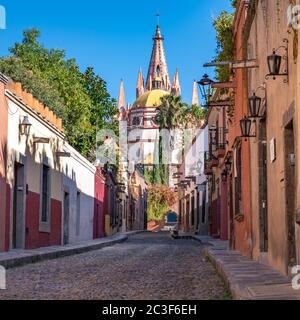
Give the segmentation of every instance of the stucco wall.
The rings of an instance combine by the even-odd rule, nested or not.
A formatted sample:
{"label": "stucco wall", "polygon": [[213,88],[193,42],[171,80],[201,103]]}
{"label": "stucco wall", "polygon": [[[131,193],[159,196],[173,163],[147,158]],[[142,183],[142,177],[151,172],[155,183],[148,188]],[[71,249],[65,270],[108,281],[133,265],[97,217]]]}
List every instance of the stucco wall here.
{"label": "stucco wall", "polygon": [[[51,245],[57,245],[61,243],[61,176],[58,157],[56,157],[56,153],[62,145],[63,135],[52,127],[29,108],[19,101],[8,91],[6,95],[9,110],[8,123],[8,140],[7,144],[8,148],[7,179],[10,189],[11,196],[9,201],[10,209],[10,224],[9,228],[10,238],[10,248],[12,247],[13,219],[14,202],[13,201],[13,190],[15,182],[14,167],[16,162],[24,164],[24,183],[23,187],[24,203],[24,209],[22,221],[17,231],[23,239],[23,247],[30,248],[34,248]],[[41,181],[42,167],[43,162],[50,167],[50,209],[49,230],[45,231],[40,228]],[[19,135],[19,124],[25,115],[28,115],[31,126],[30,136],[27,138],[24,136]],[[50,138],[50,144],[39,143],[34,145],[33,140],[33,136],[37,137]]]}
{"label": "stucco wall", "polygon": [[[62,162],[63,182],[63,192],[67,192],[69,195],[69,243],[75,243],[80,241],[93,239],[93,222],[94,214],[95,176],[96,168],[76,151],[76,150],[69,145],[65,144],[64,149],[71,154],[71,158],[63,158]],[[77,206],[79,200],[79,209]],[[78,193],[79,199],[76,198]]]}
{"label": "stucco wall", "polygon": [[7,150],[7,141],[8,119],[8,110],[6,100],[4,95],[5,85],[3,81],[4,80],[0,80],[0,140],[0,252],[8,249],[8,244],[9,218],[8,205],[7,201],[9,194],[9,190],[8,186],[6,182],[6,172]]}
{"label": "stucco wall", "polygon": [[[295,102],[296,67],[293,57],[293,51],[294,35],[293,31],[287,33],[287,9],[290,4],[289,0],[278,1],[259,1],[256,15],[252,24],[249,41],[248,49],[248,58],[256,58],[260,67],[249,71],[249,92],[255,89],[266,81],[267,104],[267,150],[268,204],[268,235],[269,241],[268,262],[273,266],[282,272],[287,272],[287,224],[286,191],[287,181],[285,173],[285,155],[284,126],[295,117],[290,108]],[[258,195],[259,180],[258,163],[258,139],[251,139],[251,182],[252,198],[251,196],[252,210],[253,240],[253,256],[257,259],[261,258],[259,243],[260,236],[259,225],[259,207],[260,205]],[[289,76],[288,83],[283,83],[284,77],[277,77],[276,81],[271,78],[265,81],[265,75],[268,74],[267,61],[267,55],[271,54],[273,49],[283,45],[282,39],[288,38],[289,42]],[[272,139],[276,139],[276,160],[271,162],[270,143]],[[259,91],[257,95],[264,96],[264,92]],[[284,50],[278,50],[279,54],[284,54]],[[283,60],[282,64],[283,68],[285,63]],[[285,116],[289,113],[289,119]],[[296,122],[293,123],[295,128]]]}
{"label": "stucco wall", "polygon": [[94,212],[94,221],[93,226],[94,224],[93,235],[94,239],[102,237],[104,237],[105,232],[104,207],[104,198],[105,178],[101,172],[101,168],[97,168],[97,170],[95,176],[95,191]]}
{"label": "stucco wall", "polygon": [[[233,199],[234,211],[233,234],[230,236],[235,249],[250,257],[252,250],[251,220],[250,181],[250,153],[249,140],[239,139],[241,135],[240,125],[240,121],[248,112],[247,95],[248,97],[247,86],[247,74],[245,69],[237,69],[235,72],[235,79],[236,84],[235,95],[235,102],[234,115],[230,120],[228,125],[229,133],[228,132],[229,151],[233,151],[233,173],[231,182],[233,189]],[[243,49],[243,38],[245,22],[247,15],[247,6],[245,1],[241,1],[235,19],[234,43],[235,47],[235,60],[244,60]],[[237,195],[235,191],[235,185],[237,173],[236,166],[237,160],[236,153],[237,147],[241,147],[241,191],[240,208],[236,209],[235,206],[235,199]]]}

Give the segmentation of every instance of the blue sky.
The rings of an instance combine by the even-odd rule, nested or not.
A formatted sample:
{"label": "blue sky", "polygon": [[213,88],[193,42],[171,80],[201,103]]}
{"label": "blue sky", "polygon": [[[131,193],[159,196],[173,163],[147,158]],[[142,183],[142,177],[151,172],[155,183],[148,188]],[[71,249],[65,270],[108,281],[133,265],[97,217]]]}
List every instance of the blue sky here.
{"label": "blue sky", "polygon": [[192,84],[194,79],[199,79],[204,72],[210,72],[213,76],[213,70],[203,69],[202,64],[209,61],[215,56],[215,35],[212,25],[212,19],[223,10],[231,10],[229,0],[87,0],[83,1],[61,0],[42,1],[38,0],[0,0],[0,5],[5,6],[7,14],[7,30],[0,30],[0,56],[7,55],[8,49],[16,42],[21,40],[23,30],[33,27],[40,29],[42,33],[41,40],[47,48],[66,49],[68,57],[74,57],[82,69],[91,66],[107,81],[108,89],[112,96],[117,99],[120,79],[124,78],[126,98],[127,102],[132,103],[135,98],[135,91],[138,71],[140,66],[146,76],[152,45],[152,37],[155,31],[156,21],[155,13],[159,11],[161,15],[160,21],[162,32],[165,37],[165,47],[170,74],[172,78],[177,66],[179,68],[183,99],[187,102],[191,103]]}

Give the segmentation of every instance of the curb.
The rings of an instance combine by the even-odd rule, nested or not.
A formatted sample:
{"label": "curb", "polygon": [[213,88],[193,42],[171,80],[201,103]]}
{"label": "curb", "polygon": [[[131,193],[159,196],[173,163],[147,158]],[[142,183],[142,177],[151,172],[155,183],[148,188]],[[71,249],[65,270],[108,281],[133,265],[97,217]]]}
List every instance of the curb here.
{"label": "curb", "polygon": [[125,242],[128,238],[128,235],[122,235],[117,238],[110,241],[103,242],[86,245],[82,244],[75,245],[70,248],[70,247],[63,246],[59,249],[55,251],[50,246],[47,253],[47,248],[41,249],[39,250],[43,250],[46,252],[28,253],[24,252],[19,255],[23,255],[19,257],[14,257],[6,259],[0,260],[0,264],[7,269],[18,267],[43,261],[56,259],[84,253],[101,249],[107,247],[112,246],[116,244]]}
{"label": "curb", "polygon": [[218,263],[217,259],[210,253],[210,248],[206,248],[205,250],[204,248],[204,255],[215,268],[218,274],[220,275],[226,286],[229,290],[231,293],[233,299],[236,300],[242,300],[238,291],[229,279],[226,273],[222,267],[222,263]]}
{"label": "curb", "polygon": [[223,250],[212,248],[206,248],[204,252],[205,256],[212,264],[223,280],[228,289],[229,289],[234,300],[300,300],[300,292],[293,289],[290,278],[282,274],[271,267],[254,260],[245,257],[236,251],[228,250]]}

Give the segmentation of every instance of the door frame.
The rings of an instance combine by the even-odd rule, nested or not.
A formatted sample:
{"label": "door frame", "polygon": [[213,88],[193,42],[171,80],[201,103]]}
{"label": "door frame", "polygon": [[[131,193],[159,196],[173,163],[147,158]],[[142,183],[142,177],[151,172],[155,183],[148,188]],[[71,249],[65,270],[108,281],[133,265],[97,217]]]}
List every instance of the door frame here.
{"label": "door frame", "polygon": [[[293,177],[294,186],[291,188],[295,187],[297,182],[296,177],[296,172],[294,166],[294,174],[288,175],[289,166],[292,165],[288,163],[289,159],[290,150],[288,150],[287,141],[288,137],[287,136],[288,131],[292,130],[293,134],[292,136],[293,146],[293,151],[296,156],[295,124],[294,119],[293,119],[285,125],[284,130],[284,164],[285,184],[286,182],[285,189],[285,204],[286,224],[287,240],[286,244],[287,248],[287,272],[290,273],[290,268],[297,264],[297,260],[296,225],[296,216],[295,212],[296,208],[296,195],[292,192],[294,198],[288,202],[288,194],[290,194],[287,189],[287,185],[290,185],[291,181],[290,177]],[[291,236],[293,239],[293,243],[290,243],[289,235],[291,231]],[[294,265],[291,264],[291,259],[295,259]],[[292,129],[289,127],[292,126]]]}
{"label": "door frame", "polygon": [[69,223],[68,230],[68,245],[70,242],[70,211],[71,197],[70,188],[67,186],[63,186],[62,197],[62,224],[61,237],[61,241],[62,245],[65,245],[64,240],[64,236],[65,218],[65,194],[67,193],[69,196],[69,210],[68,225]]}
{"label": "door frame", "polygon": [[18,164],[22,165],[24,170],[23,177],[23,186],[24,190],[23,195],[23,207],[22,226],[21,245],[19,249],[25,249],[26,243],[26,201],[28,188],[27,181],[27,160],[25,156],[16,151],[13,163],[13,179],[12,188],[11,186],[12,193],[10,199],[10,220],[9,227],[10,225],[9,236],[9,249],[13,249],[13,236],[14,225],[13,227],[14,221],[14,212],[15,202],[14,204],[15,185],[16,181],[15,176],[15,165]]}

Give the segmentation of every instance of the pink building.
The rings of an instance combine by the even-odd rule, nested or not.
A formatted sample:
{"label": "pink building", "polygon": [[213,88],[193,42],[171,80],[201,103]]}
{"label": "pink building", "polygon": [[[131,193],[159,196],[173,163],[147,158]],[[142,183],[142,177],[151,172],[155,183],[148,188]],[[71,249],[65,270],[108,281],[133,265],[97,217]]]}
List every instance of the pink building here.
{"label": "pink building", "polygon": [[104,213],[105,181],[105,177],[100,167],[99,169],[99,166],[96,170],[95,177],[95,184],[94,215],[94,219],[93,224],[94,222],[93,238],[95,239],[99,238],[104,237],[105,233],[105,218]]}

